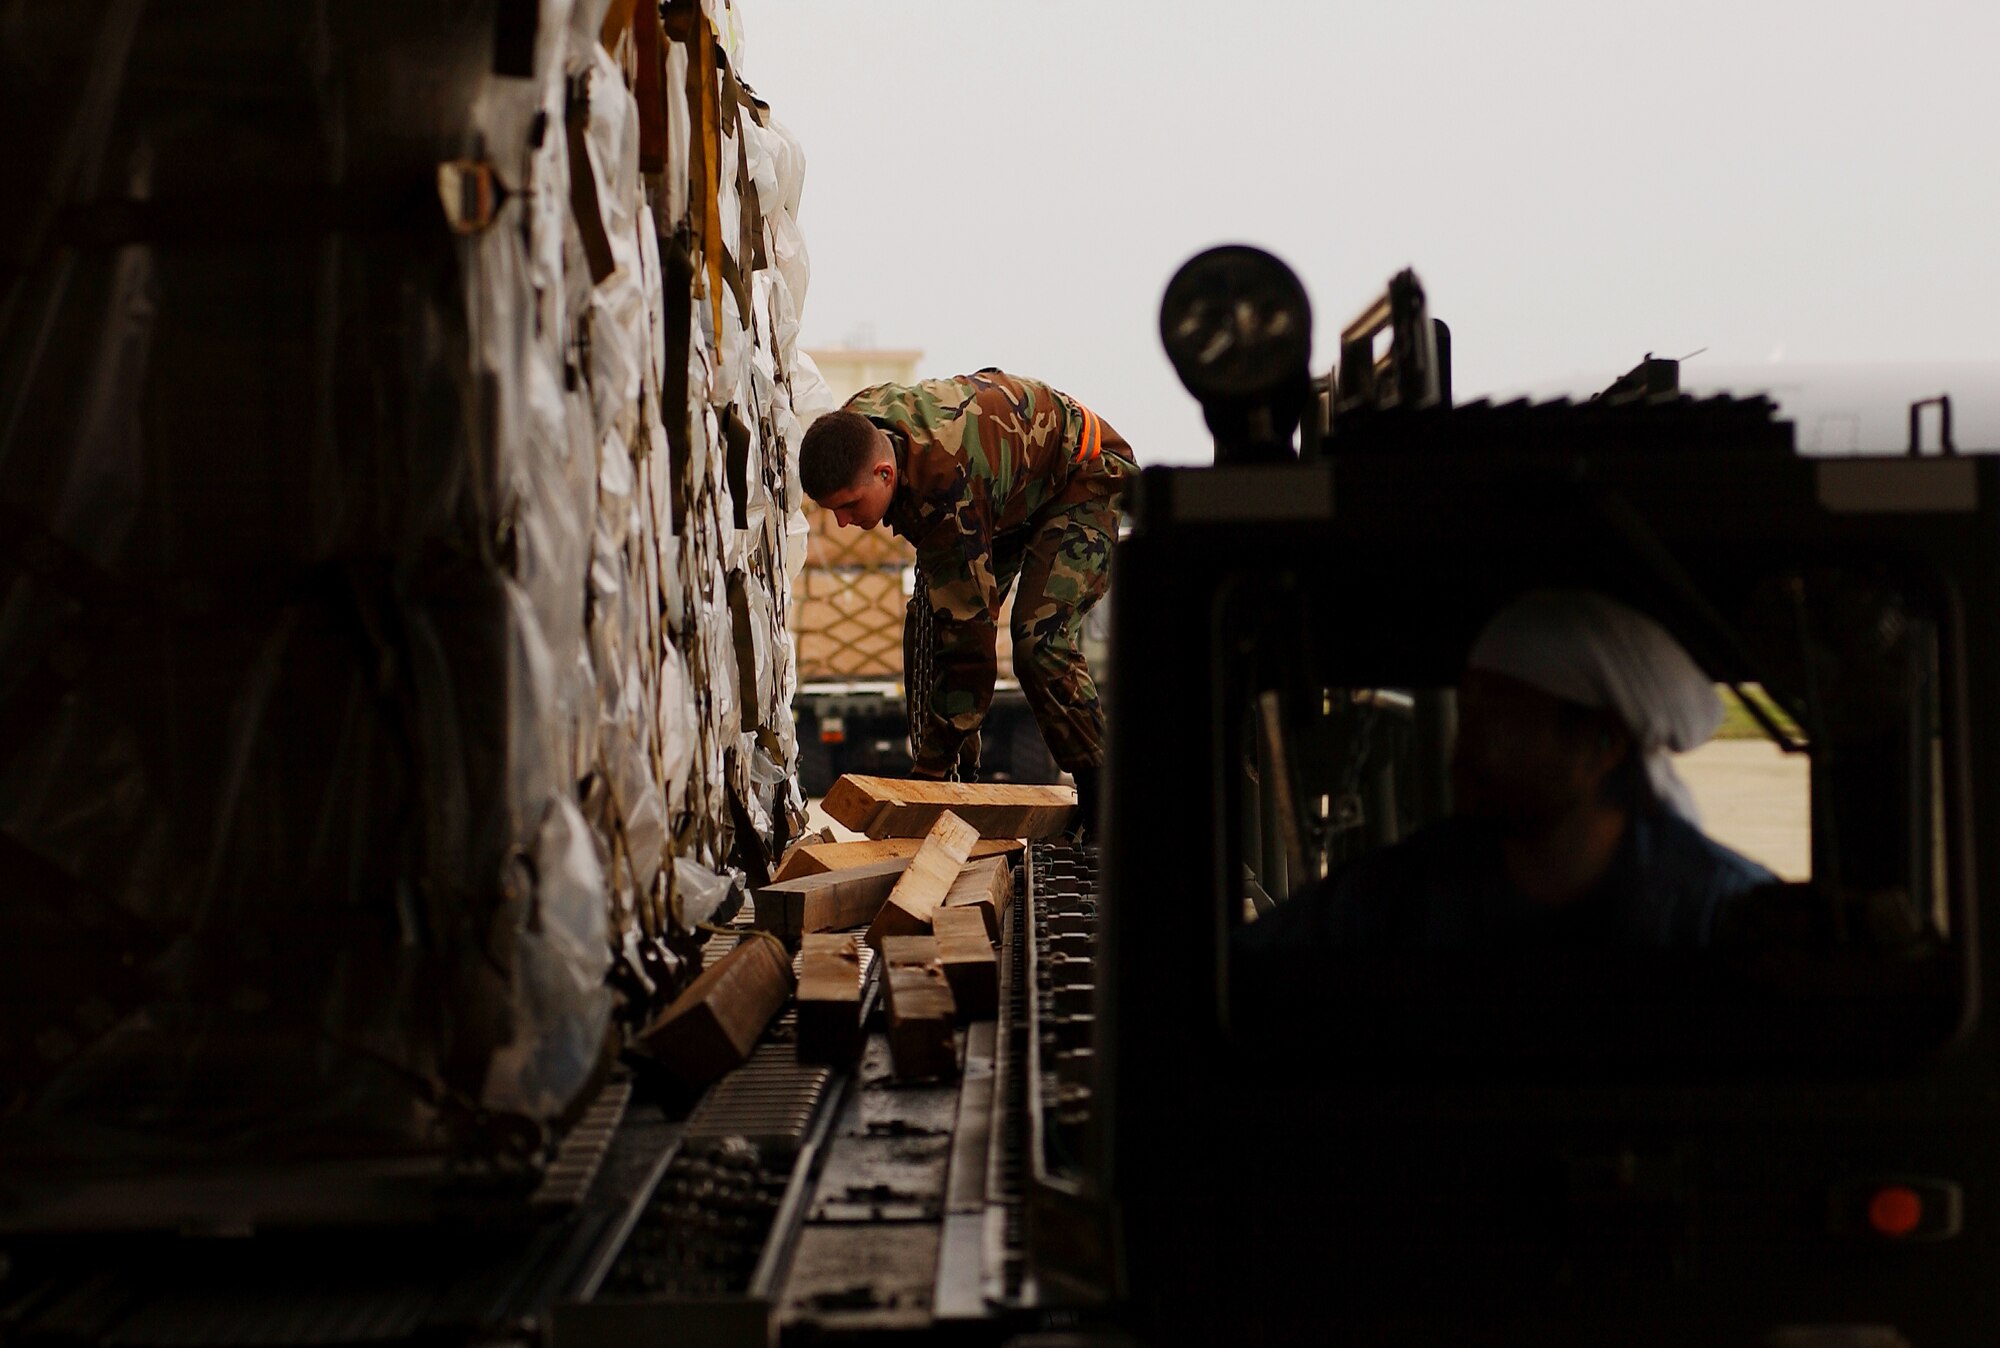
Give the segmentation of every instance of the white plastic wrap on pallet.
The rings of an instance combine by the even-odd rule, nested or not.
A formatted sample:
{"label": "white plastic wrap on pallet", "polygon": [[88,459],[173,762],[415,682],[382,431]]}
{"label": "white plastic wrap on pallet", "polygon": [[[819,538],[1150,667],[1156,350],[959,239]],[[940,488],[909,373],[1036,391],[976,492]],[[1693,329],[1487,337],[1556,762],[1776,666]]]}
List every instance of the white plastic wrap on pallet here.
{"label": "white plastic wrap on pallet", "polygon": [[520,901],[516,931],[533,930],[538,939],[518,943],[516,976],[534,995],[514,1001],[515,1033],[490,1059],[483,1097],[488,1106],[532,1117],[551,1117],[566,1107],[598,1060],[611,1012],[602,981],[610,962],[610,937],[604,901],[604,881],[590,829],[569,797],[553,795],[533,839],[535,890]]}
{"label": "white plastic wrap on pallet", "polygon": [[[792,377],[793,393],[792,406],[802,428],[808,427],[820,416],[837,408],[839,404],[809,353],[801,350],[796,353]],[[796,462],[796,447],[792,455]]]}
{"label": "white plastic wrap on pallet", "polygon": [[774,117],[768,127],[746,126],[745,133],[753,179],[762,195],[767,177],[774,195],[763,199],[771,203],[763,214],[770,231],[770,253],[774,269],[794,297],[804,295],[810,278],[810,263],[806,244],[795,218],[804,176],[804,157],[794,136]]}
{"label": "white plastic wrap on pallet", "polygon": [[[188,1007],[137,1000],[117,1013],[148,1024],[142,1059],[230,1064],[232,1139],[249,1146],[311,1124],[435,1146],[438,1099],[551,1120],[590,1075],[613,1007],[606,971],[653,939],[671,947],[632,996],[665,995],[692,946],[656,922],[666,874],[685,892],[740,892],[741,823],[773,835],[797,808],[787,613],[806,543],[795,457],[800,428],[831,401],[795,343],[810,270],[796,221],[805,165],[796,140],[717,71],[710,130],[687,94],[692,54],[709,66],[708,33],[658,46],[660,104],[648,116],[633,93],[641,46],[629,29],[602,36],[608,0],[541,0],[528,73],[496,72],[491,28],[398,18],[395,35],[422,29],[440,57],[437,81],[382,80],[394,48],[361,15],[331,31],[324,62],[301,64],[294,33],[245,0],[222,0],[248,51],[297,83],[296,107],[267,127],[274,165],[318,164],[310,136],[357,70],[390,102],[341,130],[358,170],[323,185],[346,194],[369,182],[492,180],[491,218],[430,218],[393,237],[273,235],[207,253],[168,242],[80,253],[66,262],[104,302],[96,318],[40,312],[41,270],[0,337],[40,330],[53,344],[42,374],[88,388],[41,388],[9,453],[32,521],[167,623],[136,636],[110,621],[85,658],[130,664],[130,689],[87,687],[29,723],[34,743],[0,753],[0,829],[105,911],[106,928],[240,932],[283,943],[282,891],[302,930],[329,923],[325,977],[300,978],[254,1054],[204,1042]],[[105,193],[168,142],[184,175],[216,128],[196,100],[228,89],[179,44],[138,42],[131,57],[162,101],[105,97]],[[62,589],[29,577],[0,614],[0,660],[40,669]],[[138,424],[149,380],[193,381],[225,434]],[[87,1041],[60,1068],[67,1100],[128,1077],[130,1062]],[[189,1098],[146,1102],[161,1137],[197,1152],[212,1133]],[[241,610],[237,627],[178,613],[158,579]],[[744,53],[738,9],[713,0],[702,7],[731,70]],[[168,499],[169,467],[196,457],[222,488]],[[133,543],[142,510],[168,524],[158,556]],[[694,137],[707,134],[715,195],[691,173]],[[722,260],[701,253],[719,235],[737,279],[710,296]],[[240,371],[253,352],[259,378],[231,388],[206,371]],[[198,201],[212,184],[198,173],[162,189]],[[659,172],[642,172],[641,138],[658,131]],[[412,144],[475,157],[440,166]],[[111,1107],[90,1126],[134,1127]],[[135,969],[171,953],[137,951]]]}
{"label": "white plastic wrap on pallet", "polygon": [[660,259],[657,218],[651,206],[641,203],[633,228],[639,246],[641,289],[646,298],[647,358],[649,409],[652,421],[658,419],[658,392],[665,380],[665,307],[662,301],[664,281]]}
{"label": "white plastic wrap on pallet", "polygon": [[697,755],[697,733],[695,700],[686,661],[680,649],[669,644],[661,655],[657,701],[657,719],[660,747],[659,774],[670,815],[685,813],[689,805],[689,781]]}
{"label": "white plastic wrap on pallet", "polygon": [[663,223],[669,226],[686,219],[689,211],[692,120],[686,94],[689,71],[688,47],[678,43],[669,43],[665,56],[664,96],[666,105],[663,185],[665,194]]}

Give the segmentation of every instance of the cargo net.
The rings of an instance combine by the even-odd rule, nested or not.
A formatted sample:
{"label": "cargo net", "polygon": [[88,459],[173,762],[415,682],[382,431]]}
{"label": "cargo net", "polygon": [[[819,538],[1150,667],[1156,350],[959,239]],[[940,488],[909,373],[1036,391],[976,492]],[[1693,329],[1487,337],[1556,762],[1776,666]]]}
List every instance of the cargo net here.
{"label": "cargo net", "polygon": [[[910,753],[913,761],[919,756],[924,710],[930,705],[936,686],[934,612],[928,597],[928,587],[921,571],[915,571],[907,609],[908,619],[905,631],[904,654],[906,671],[905,698]],[[948,775],[951,781],[978,781],[982,737],[976,729],[966,738]]]}
{"label": "cargo net", "polygon": [[797,638],[797,675],[801,682],[900,678],[903,672],[903,635],[905,606],[915,554],[909,545],[882,530],[837,529],[826,511],[808,509],[811,529],[808,564],[799,582],[793,616]]}
{"label": "cargo net", "polygon": [[[906,670],[905,613],[914,604],[928,614],[928,603],[918,604],[914,548],[885,529],[865,530],[837,527],[828,513],[812,505],[806,508],[810,528],[808,561],[798,583],[789,616],[796,641],[798,682],[803,683],[903,680]],[[1003,603],[996,621],[996,663],[1002,673],[1011,669],[1011,594]]]}

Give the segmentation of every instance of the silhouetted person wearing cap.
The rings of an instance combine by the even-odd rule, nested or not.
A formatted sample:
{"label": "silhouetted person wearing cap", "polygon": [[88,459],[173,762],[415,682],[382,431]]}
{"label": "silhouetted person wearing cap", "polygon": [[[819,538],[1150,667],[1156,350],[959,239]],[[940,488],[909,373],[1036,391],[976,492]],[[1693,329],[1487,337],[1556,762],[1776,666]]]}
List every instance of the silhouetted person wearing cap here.
{"label": "silhouetted person wearing cap", "polygon": [[1357,861],[1238,932],[1238,952],[1249,960],[1328,947],[1445,947],[1470,949],[1522,944],[1693,948],[1708,943],[1717,910],[1726,899],[1775,879],[1765,868],[1704,836],[1669,756],[1706,742],[1723,715],[1711,681],[1663,627],[1636,611],[1591,591],[1539,591],[1512,602],[1487,625],[1473,647],[1460,688],[1458,737],[1453,755],[1454,815]]}

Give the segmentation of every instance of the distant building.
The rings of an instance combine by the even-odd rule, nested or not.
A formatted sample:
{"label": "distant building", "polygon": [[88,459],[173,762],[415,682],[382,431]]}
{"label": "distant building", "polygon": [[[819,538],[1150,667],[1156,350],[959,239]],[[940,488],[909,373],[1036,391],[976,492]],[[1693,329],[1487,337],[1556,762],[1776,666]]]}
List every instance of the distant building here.
{"label": "distant building", "polygon": [[917,379],[917,365],[923,353],[917,349],[879,349],[855,347],[808,348],[807,354],[812,357],[835,400],[842,403],[863,389],[885,382],[910,383]]}

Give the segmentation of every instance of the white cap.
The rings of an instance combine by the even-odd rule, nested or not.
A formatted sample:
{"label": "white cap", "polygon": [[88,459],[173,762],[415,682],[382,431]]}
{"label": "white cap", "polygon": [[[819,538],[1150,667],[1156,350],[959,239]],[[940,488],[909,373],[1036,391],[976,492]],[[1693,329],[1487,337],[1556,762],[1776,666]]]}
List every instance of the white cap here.
{"label": "white cap", "polygon": [[1562,699],[1588,707],[1611,710],[1633,735],[1657,799],[1692,822],[1699,822],[1693,800],[1672,766],[1670,754],[1689,750],[1709,740],[1721,722],[1724,710],[1711,680],[1670,633],[1652,618],[1594,591],[1537,590],[1517,598],[1493,617],[1475,641],[1468,662],[1470,667],[1506,675]]}

